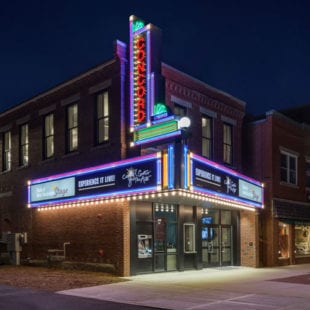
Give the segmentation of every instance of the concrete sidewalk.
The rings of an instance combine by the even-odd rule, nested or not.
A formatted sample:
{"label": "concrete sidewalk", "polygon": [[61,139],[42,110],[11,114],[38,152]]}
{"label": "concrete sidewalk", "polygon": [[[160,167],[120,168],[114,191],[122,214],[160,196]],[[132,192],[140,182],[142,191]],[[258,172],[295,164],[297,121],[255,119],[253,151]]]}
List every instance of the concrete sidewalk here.
{"label": "concrete sidewalk", "polygon": [[57,293],[63,294],[131,304],[166,309],[257,309],[310,309],[310,264],[255,269],[243,267],[210,268],[196,271],[161,273],[128,277],[130,281],[108,285],[62,291]]}

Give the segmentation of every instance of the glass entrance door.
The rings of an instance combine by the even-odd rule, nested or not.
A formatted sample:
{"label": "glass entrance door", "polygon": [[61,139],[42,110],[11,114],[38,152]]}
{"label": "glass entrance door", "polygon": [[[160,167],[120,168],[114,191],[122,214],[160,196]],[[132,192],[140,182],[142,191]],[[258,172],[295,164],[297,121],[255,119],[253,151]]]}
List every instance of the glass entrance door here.
{"label": "glass entrance door", "polygon": [[167,204],[155,204],[154,213],[154,272],[177,270],[177,220],[176,206]]}
{"label": "glass entrance door", "polygon": [[207,226],[202,227],[202,255],[203,263],[204,267],[211,266],[218,266],[220,263],[220,248],[219,227],[209,225]]}
{"label": "glass entrance door", "polygon": [[230,216],[227,212],[231,211],[222,211],[222,215],[220,210],[215,210],[202,217],[202,257],[203,267],[222,266],[232,265],[233,261],[232,260],[233,249],[232,242],[232,225],[230,225]]}
{"label": "glass entrance door", "polygon": [[221,245],[220,249],[221,255],[221,260],[220,265],[223,266],[232,265],[232,227],[230,226],[222,226],[220,227],[221,231]]}

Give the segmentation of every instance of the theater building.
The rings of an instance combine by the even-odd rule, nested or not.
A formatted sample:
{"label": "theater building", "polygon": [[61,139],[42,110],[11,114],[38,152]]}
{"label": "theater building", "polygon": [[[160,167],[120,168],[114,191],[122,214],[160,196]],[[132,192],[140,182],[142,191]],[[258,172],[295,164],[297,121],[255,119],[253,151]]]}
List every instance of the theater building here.
{"label": "theater building", "polygon": [[66,260],[110,264],[114,266],[117,274],[126,276],[135,274],[193,269],[215,266],[239,265],[256,267],[259,263],[258,215],[263,208],[263,189],[261,183],[243,174],[241,170],[242,127],[246,103],[224,92],[214,88],[160,61],[160,29],[131,15],[129,22],[130,38],[128,46],[120,41],[115,41],[113,58],[0,114],[1,151],[2,155],[0,181],[0,232],[28,232],[28,243],[23,247],[22,258],[45,259],[49,249],[61,248],[66,242]]}
{"label": "theater building", "polygon": [[244,158],[244,166],[248,174],[261,180],[265,183],[265,208],[261,215],[260,240],[260,264],[264,266],[274,266],[306,263],[310,263],[310,139],[310,105],[283,111],[270,111],[261,117],[246,124],[245,131],[246,136],[244,140],[246,144]]}

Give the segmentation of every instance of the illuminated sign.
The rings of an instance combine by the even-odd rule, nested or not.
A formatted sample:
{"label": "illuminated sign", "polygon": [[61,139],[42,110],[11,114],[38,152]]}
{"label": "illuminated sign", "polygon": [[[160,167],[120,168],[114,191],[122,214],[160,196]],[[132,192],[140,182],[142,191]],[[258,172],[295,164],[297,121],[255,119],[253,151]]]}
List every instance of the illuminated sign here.
{"label": "illuminated sign", "polygon": [[164,98],[164,90],[161,73],[161,61],[160,57],[161,35],[160,30],[152,24],[145,25],[145,22],[135,16],[130,16],[129,22],[130,36],[130,68],[129,72],[130,80],[130,131],[133,132],[133,139],[131,146],[144,144],[160,140],[169,139],[181,135],[182,128],[178,128],[178,121],[168,111],[166,106],[162,101]]}
{"label": "illuminated sign", "polygon": [[150,120],[151,108],[151,87],[150,42],[150,27],[145,26],[143,21],[131,15],[130,20],[130,93],[131,115],[131,127],[133,128],[145,125]]}
{"label": "illuminated sign", "polygon": [[253,201],[262,202],[262,188],[258,186],[243,180],[239,179],[239,196],[246,199]]}
{"label": "illuminated sign", "polygon": [[172,120],[154,125],[150,127],[143,128],[139,130],[137,130],[134,134],[134,139],[137,143],[139,141],[140,143],[143,142],[147,141],[148,139],[152,139],[152,140],[160,137],[164,135],[166,136],[169,134],[179,134],[178,129],[178,125],[177,121],[173,120]]}
{"label": "illuminated sign", "polygon": [[193,160],[193,167],[192,165],[193,173],[193,185],[198,187],[211,189],[218,192],[224,193],[229,195],[238,196],[238,178],[232,176],[224,172],[207,165],[199,161]]}
{"label": "illuminated sign", "polygon": [[133,54],[134,60],[134,88],[135,118],[135,123],[140,125],[146,122],[147,89],[146,76],[146,43],[145,34],[135,37],[134,42],[134,56]]}
{"label": "illuminated sign", "polygon": [[58,199],[60,198],[71,197],[75,195],[75,178],[73,177],[69,177],[71,178],[66,178],[55,181],[51,181],[37,184],[31,186],[30,197],[31,202],[36,202],[50,200]]}
{"label": "illuminated sign", "polygon": [[157,187],[157,165],[156,160],[149,161],[140,163],[133,163],[119,167],[115,167],[82,175],[76,177],[76,190],[78,196],[87,194],[97,194],[102,192],[107,193],[122,191],[130,191],[150,186]]}
{"label": "illuminated sign", "polygon": [[156,191],[160,187],[162,182],[161,163],[161,153],[148,155],[103,165],[75,171],[40,179],[30,181],[28,189],[28,202],[31,207],[78,201],[86,199],[93,199],[118,195],[127,195],[152,191]]}
{"label": "illuminated sign", "polygon": [[191,154],[191,165],[189,168],[191,176],[191,187],[195,190],[215,195],[225,199],[235,200],[246,203],[250,203],[257,207],[262,207],[263,199],[263,187],[260,183],[237,172],[204,158],[194,154]]}

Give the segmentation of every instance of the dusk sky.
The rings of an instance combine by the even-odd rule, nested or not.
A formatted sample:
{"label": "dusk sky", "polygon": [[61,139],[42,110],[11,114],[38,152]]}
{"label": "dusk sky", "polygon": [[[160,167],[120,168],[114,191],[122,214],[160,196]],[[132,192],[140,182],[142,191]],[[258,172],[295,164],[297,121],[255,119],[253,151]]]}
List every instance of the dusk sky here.
{"label": "dusk sky", "polygon": [[272,109],[280,109],[310,103],[310,2],[305,0],[262,0],[258,1],[208,0],[177,1],[173,0],[141,1],[66,1],[12,0],[2,2],[0,9],[0,82],[0,111],[5,110],[57,85],[113,57],[113,41],[117,39],[128,43],[129,39],[128,20],[130,15],[134,15],[161,28],[163,37],[163,61],[168,64],[210,85],[228,93],[246,102],[248,113],[260,114]]}

